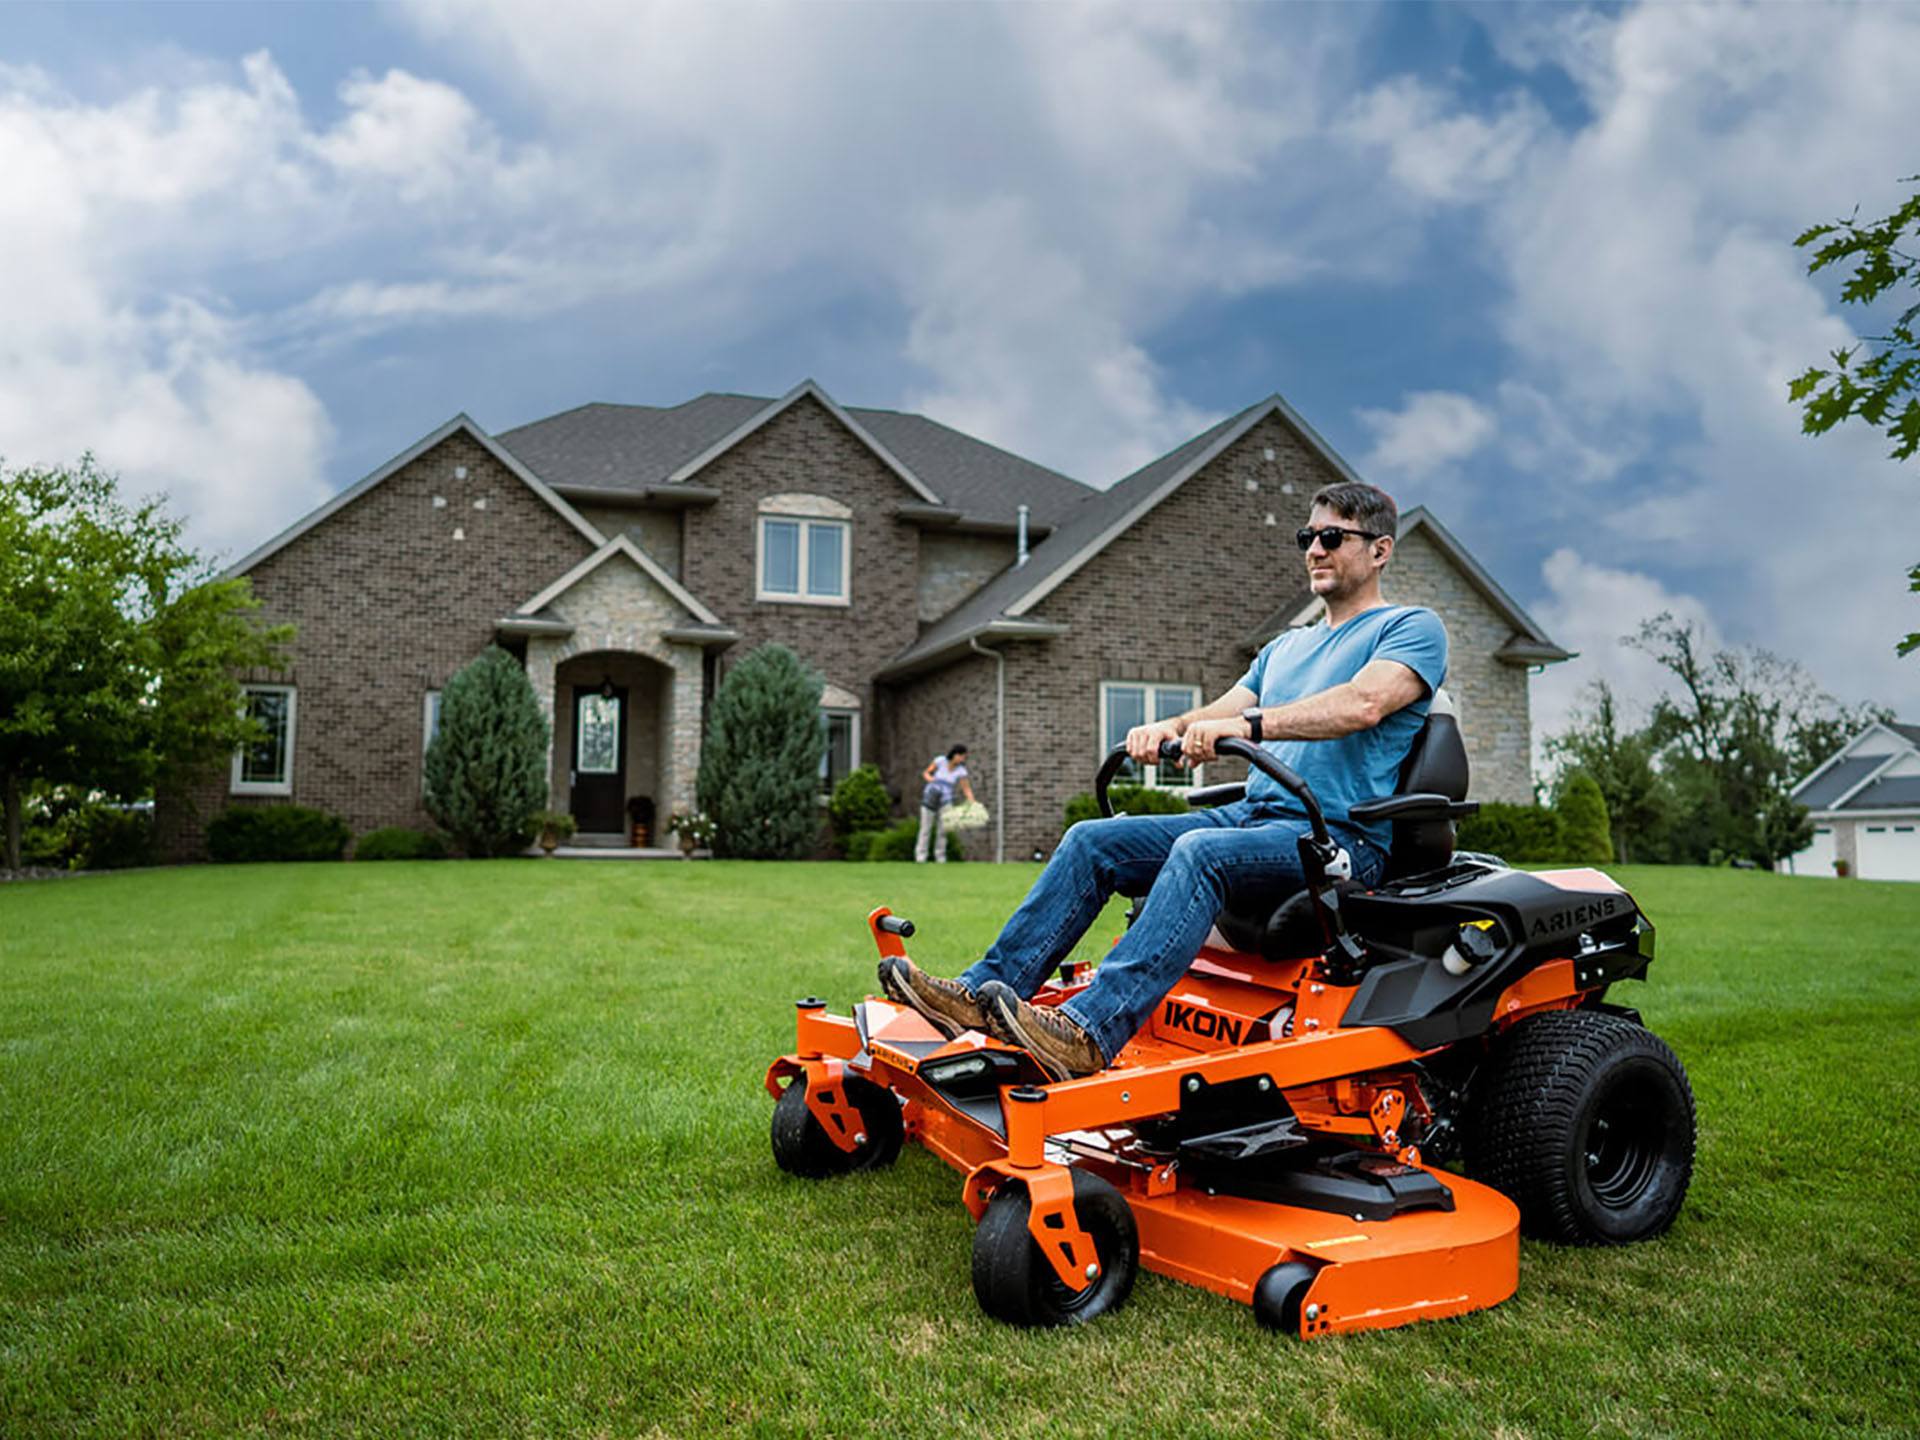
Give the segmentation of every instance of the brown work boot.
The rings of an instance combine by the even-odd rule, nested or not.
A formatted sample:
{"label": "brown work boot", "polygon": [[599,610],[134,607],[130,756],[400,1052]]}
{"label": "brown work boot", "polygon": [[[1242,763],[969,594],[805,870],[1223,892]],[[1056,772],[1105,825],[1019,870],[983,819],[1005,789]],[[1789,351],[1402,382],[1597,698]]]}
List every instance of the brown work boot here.
{"label": "brown work boot", "polygon": [[879,962],[878,977],[883,991],[890,999],[914,1009],[944,1034],[952,1038],[966,1031],[985,1031],[987,1023],[985,1014],[972,992],[958,982],[926,974],[905,957],[889,957]]}
{"label": "brown work boot", "polygon": [[1007,1043],[1024,1048],[1056,1080],[1067,1080],[1093,1074],[1106,1068],[1107,1061],[1097,1043],[1084,1029],[1056,1008],[1031,1006],[1001,981],[991,981],[982,986],[979,999],[985,1010],[990,1033]]}

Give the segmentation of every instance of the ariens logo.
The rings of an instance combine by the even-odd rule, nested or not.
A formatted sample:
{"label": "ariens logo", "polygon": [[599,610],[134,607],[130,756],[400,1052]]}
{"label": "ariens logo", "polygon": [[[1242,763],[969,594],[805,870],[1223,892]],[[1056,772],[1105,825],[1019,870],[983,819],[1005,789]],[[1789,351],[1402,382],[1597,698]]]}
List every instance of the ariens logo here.
{"label": "ariens logo", "polygon": [[1619,911],[1621,903],[1618,897],[1608,896],[1590,902],[1534,919],[1530,931],[1531,937],[1537,939],[1548,936],[1564,934],[1610,917]]}
{"label": "ariens logo", "polygon": [[1163,1017],[1166,1023],[1204,1038],[1218,1038],[1235,1045],[1241,1044],[1245,1020],[1168,999]]}

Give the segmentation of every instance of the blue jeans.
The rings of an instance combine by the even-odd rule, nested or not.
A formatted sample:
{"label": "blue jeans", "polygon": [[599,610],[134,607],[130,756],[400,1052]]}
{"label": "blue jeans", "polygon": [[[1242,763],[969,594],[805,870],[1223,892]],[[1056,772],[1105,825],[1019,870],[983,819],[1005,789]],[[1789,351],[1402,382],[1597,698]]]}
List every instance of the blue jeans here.
{"label": "blue jeans", "polygon": [[[1139,917],[1097,968],[1092,984],[1060,1008],[1091,1035],[1109,1062],[1126,1045],[1197,955],[1227,897],[1245,893],[1279,900],[1305,885],[1296,842],[1309,830],[1306,820],[1266,803],[1244,801],[1180,815],[1125,816],[1080,823],[1070,830],[1031,890],[982,959],[957,978],[975,992],[988,980],[998,980],[1030,998],[1072,950],[1113,894],[1147,897]],[[1355,880],[1375,884],[1384,868],[1386,853],[1363,838],[1334,832],[1351,855]]]}

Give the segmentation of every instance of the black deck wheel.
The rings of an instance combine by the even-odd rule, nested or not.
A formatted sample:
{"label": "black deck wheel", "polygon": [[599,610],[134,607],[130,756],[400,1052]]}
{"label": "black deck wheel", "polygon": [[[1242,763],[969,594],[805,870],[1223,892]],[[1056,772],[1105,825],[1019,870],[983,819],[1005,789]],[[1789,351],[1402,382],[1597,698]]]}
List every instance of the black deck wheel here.
{"label": "black deck wheel", "polygon": [[1301,1335],[1302,1311],[1306,1295],[1317,1272],[1315,1267],[1302,1262],[1290,1262],[1273,1266],[1266,1271],[1256,1285],[1252,1302],[1255,1316],[1260,1324],[1270,1329],[1296,1336]]}
{"label": "black deck wheel", "polygon": [[1521,1022],[1496,1048],[1489,1076],[1476,1085],[1466,1129],[1467,1172],[1507,1194],[1519,1207],[1526,1234],[1569,1244],[1623,1244],[1655,1236],[1672,1225],[1690,1184],[1695,1142],[1695,1106],[1684,1068],[1665,1042],[1626,1018],[1592,1010],[1540,1014]]}
{"label": "black deck wheel", "polygon": [[829,1137],[808,1106],[806,1076],[797,1075],[778,1099],[771,1124],[771,1141],[774,1159],[782,1170],[801,1177],[815,1179],[888,1166],[898,1157],[904,1138],[904,1126],[899,1103],[890,1090],[855,1076],[844,1080],[848,1099],[862,1116],[864,1140],[851,1152],[840,1149]]}
{"label": "black deck wheel", "polygon": [[1138,1270],[1139,1245],[1135,1222],[1126,1201],[1115,1188],[1092,1173],[1072,1170],[1075,1220],[1093,1243],[1093,1255],[1073,1257],[1076,1263],[1097,1266],[1094,1282],[1076,1293],[1061,1280],[1028,1231],[1031,1206],[1024,1186],[1008,1185],[995,1194],[975,1233],[972,1257],[972,1281],[977,1300],[986,1313],[1006,1323],[1026,1328],[1086,1323],[1122,1305],[1130,1293]]}

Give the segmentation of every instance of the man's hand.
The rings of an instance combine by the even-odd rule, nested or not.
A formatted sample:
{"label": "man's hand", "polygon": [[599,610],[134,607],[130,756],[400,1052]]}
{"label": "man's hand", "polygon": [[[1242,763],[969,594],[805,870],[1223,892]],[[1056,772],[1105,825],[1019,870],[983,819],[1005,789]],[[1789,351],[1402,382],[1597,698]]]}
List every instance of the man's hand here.
{"label": "man's hand", "polygon": [[1188,768],[1217,758],[1215,747],[1219,740],[1225,738],[1251,739],[1251,728],[1247,720],[1237,717],[1198,720],[1188,726],[1182,738],[1183,762]]}
{"label": "man's hand", "polygon": [[1124,741],[1128,756],[1140,765],[1159,764],[1159,747],[1162,742],[1168,740],[1179,741],[1182,733],[1177,720],[1164,720],[1131,728]]}

